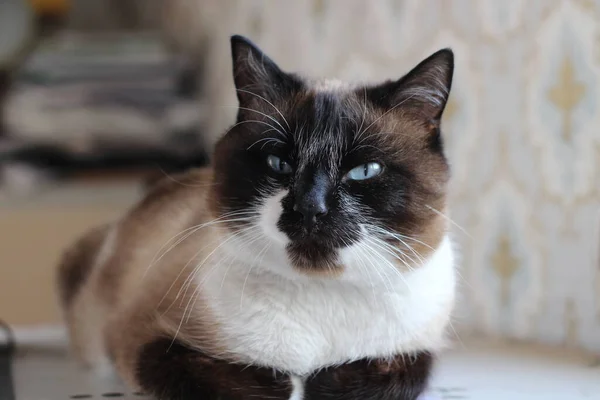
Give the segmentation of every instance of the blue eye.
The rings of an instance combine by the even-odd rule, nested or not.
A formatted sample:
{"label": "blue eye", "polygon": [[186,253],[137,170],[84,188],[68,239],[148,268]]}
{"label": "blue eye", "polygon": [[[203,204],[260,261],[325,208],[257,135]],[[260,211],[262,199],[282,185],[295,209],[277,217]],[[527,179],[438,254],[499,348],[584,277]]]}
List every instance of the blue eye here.
{"label": "blue eye", "polygon": [[288,174],[292,173],[292,168],[290,164],[278,157],[274,155],[269,155],[267,158],[267,163],[272,170],[280,174]]}
{"label": "blue eye", "polygon": [[365,164],[358,166],[349,171],[347,175],[346,174],[347,179],[354,180],[364,180],[372,178],[378,175],[382,172],[382,165],[376,162],[370,162]]}

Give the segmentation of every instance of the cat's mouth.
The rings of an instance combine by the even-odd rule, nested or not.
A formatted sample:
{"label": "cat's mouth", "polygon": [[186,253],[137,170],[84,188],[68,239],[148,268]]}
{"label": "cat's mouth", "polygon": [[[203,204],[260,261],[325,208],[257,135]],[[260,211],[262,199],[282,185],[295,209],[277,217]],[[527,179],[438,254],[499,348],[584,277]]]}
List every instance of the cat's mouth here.
{"label": "cat's mouth", "polygon": [[291,212],[283,212],[277,224],[277,228],[288,237],[289,241],[286,248],[291,264],[298,269],[308,273],[312,272],[322,274],[342,270],[338,261],[338,253],[340,249],[350,246],[360,239],[359,234],[355,233],[359,231],[348,216],[338,212],[332,212],[308,229],[298,214]]}
{"label": "cat's mouth", "polygon": [[338,274],[342,270],[341,266],[338,262],[338,250],[334,247],[328,246],[315,240],[291,241],[286,247],[290,261],[294,267],[306,273],[329,274]]}

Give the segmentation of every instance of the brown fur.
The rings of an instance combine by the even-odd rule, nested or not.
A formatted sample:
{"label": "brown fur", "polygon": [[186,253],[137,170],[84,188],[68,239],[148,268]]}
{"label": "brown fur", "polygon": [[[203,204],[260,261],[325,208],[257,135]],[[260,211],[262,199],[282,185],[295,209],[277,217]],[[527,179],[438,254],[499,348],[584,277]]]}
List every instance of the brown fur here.
{"label": "brown fur", "polygon": [[107,231],[107,226],[102,226],[93,229],[81,238],[70,248],[65,252],[59,265],[59,291],[61,303],[65,306],[69,305],[87,280],[94,265],[94,256],[98,253],[99,249],[102,244]]}
{"label": "brown fur", "polygon": [[[164,179],[132,210],[120,220],[111,225],[92,231],[82,239],[68,252],[62,265],[59,279],[75,349],[84,362],[89,363],[99,354],[86,354],[85,341],[101,340],[102,345],[100,350],[111,355],[120,373],[135,385],[135,364],[138,348],[157,338],[174,336],[183,315],[181,304],[186,305],[192,295],[193,289],[184,293],[182,289],[185,280],[193,270],[190,266],[183,268],[198,250],[197,242],[218,240],[220,234],[217,229],[201,229],[192,236],[193,240],[184,241],[173,251],[151,266],[157,251],[175,235],[187,228],[215,218],[208,213],[206,187],[211,185],[211,173],[207,170],[197,170],[181,176]],[[217,323],[207,313],[203,313],[201,321],[188,324],[194,328],[180,331],[178,336],[184,343],[206,338],[202,341],[208,352],[217,353],[221,351],[217,343],[211,339]],[[100,338],[80,337],[87,333],[89,325],[100,332]],[[97,263],[99,254],[103,245],[110,246],[103,262]],[[110,234],[116,235],[115,240],[109,240]],[[195,305],[201,307],[202,298]]]}

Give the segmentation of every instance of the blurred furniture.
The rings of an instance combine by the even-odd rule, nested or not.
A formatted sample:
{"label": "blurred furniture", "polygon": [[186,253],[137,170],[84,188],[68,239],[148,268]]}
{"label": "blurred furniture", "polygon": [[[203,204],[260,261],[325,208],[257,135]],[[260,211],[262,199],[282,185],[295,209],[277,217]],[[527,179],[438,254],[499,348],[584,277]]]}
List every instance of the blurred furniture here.
{"label": "blurred furniture", "polygon": [[0,317],[18,326],[60,322],[55,292],[55,267],[62,250],[86,229],[117,217],[138,199],[148,181],[193,166],[203,165],[208,161],[201,131],[202,108],[198,105],[194,65],[169,42],[160,30],[160,2],[151,0],[133,1],[0,0],[0,111],[3,116],[0,138]]}
{"label": "blurred furniture", "polygon": [[167,53],[157,35],[120,33],[88,34],[64,32],[41,46],[15,76],[13,84],[4,106],[6,134],[4,152],[0,153],[5,166],[21,164],[37,168],[45,174],[78,175],[91,171],[137,170],[162,168],[168,171],[183,169],[193,165],[202,165],[206,158],[199,130],[200,109],[194,98],[194,88],[181,87],[178,81],[183,68],[176,58]]}

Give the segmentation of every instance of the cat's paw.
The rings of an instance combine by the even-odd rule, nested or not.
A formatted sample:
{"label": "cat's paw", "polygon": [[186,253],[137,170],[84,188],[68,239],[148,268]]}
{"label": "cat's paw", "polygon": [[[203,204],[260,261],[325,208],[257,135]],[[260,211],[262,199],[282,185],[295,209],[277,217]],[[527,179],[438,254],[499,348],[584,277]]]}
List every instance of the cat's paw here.
{"label": "cat's paw", "polygon": [[236,364],[214,358],[169,339],[160,339],[146,346],[141,353],[138,361],[137,376],[139,385],[144,391],[153,395],[162,400],[241,400],[252,399],[297,400],[292,397],[293,391],[293,381],[287,374],[275,373],[272,369]]}
{"label": "cat's paw", "polygon": [[393,359],[381,360],[365,359],[322,370],[309,378],[306,383],[306,400],[334,399],[339,400],[435,400],[429,394],[425,395],[424,391],[427,385],[432,361],[432,355],[426,352],[410,356],[400,355]]}

